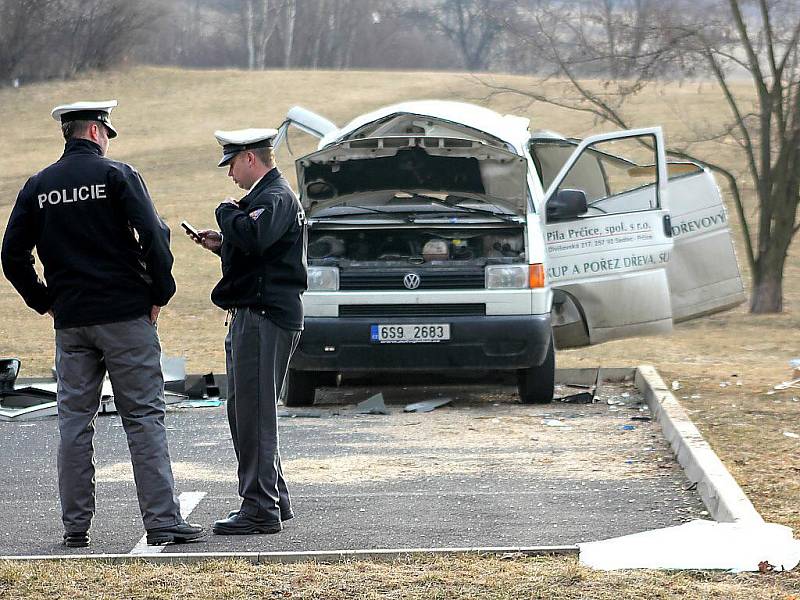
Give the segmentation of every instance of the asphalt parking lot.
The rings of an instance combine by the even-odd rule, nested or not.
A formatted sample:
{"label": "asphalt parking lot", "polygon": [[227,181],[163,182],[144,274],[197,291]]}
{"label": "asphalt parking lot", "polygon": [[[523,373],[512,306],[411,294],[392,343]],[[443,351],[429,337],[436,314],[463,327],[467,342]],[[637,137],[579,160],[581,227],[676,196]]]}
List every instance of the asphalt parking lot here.
{"label": "asphalt parking lot", "polygon": [[[281,410],[280,429],[285,474],[291,490],[296,515],[281,534],[237,537],[208,535],[202,542],[165,548],[164,552],[228,552],[534,546],[567,545],[623,535],[707,517],[704,507],[672,455],[657,423],[648,420],[638,390],[627,384],[605,384],[594,404],[556,402],[540,406],[521,405],[508,381],[487,385],[361,385],[321,390],[314,408]],[[55,464],[58,436],[55,418],[30,422],[0,422],[0,485],[4,525],[0,538],[0,556],[132,552],[143,534],[124,434],[117,415],[100,415],[97,420],[97,513],[92,529],[92,546],[71,551],[62,547]],[[223,406],[206,408],[168,408],[167,423],[178,492],[194,506],[188,520],[208,526],[238,506],[235,462]],[[390,415],[357,415],[355,404],[381,391]],[[425,414],[403,413],[405,404],[433,398],[452,398],[451,404]],[[561,389],[560,394],[580,391]]]}

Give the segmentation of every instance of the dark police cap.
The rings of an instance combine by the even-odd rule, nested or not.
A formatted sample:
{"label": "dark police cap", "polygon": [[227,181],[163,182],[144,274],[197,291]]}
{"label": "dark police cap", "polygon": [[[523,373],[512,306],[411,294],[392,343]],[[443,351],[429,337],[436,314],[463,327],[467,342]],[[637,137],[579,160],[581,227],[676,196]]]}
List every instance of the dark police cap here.
{"label": "dark police cap", "polygon": [[227,131],[215,131],[214,135],[218,143],[222,146],[223,156],[218,165],[220,167],[227,166],[236,154],[243,151],[261,148],[272,147],[274,138],[279,132],[275,129],[252,128],[248,129]]}
{"label": "dark police cap", "polygon": [[61,122],[62,124],[77,120],[96,121],[103,123],[107,129],[109,138],[113,138],[117,136],[117,132],[111,123],[110,118],[111,110],[118,105],[117,100],[108,100],[106,101],[86,101],[57,106],[52,110],[51,114],[54,119]]}

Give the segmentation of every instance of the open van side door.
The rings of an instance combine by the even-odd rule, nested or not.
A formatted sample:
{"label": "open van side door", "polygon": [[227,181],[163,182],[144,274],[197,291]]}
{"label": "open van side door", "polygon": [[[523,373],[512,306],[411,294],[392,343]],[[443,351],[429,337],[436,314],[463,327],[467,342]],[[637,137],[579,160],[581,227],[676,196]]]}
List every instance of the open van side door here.
{"label": "open van side door", "polygon": [[[556,347],[564,348],[595,344],[615,339],[668,332],[672,327],[672,311],[667,271],[673,248],[668,198],[668,181],[662,131],[658,127],[595,135],[580,142],[553,179],[545,194],[544,214],[547,255],[547,277],[554,290],[553,327]],[[646,176],[633,170],[640,164],[656,165]],[[637,160],[626,159],[619,146],[629,148]]]}
{"label": "open van side door", "polygon": [[719,189],[711,173],[692,162],[668,164],[671,221],[674,248],[667,270],[670,286],[674,322],[684,321],[731,308],[745,301],[745,294],[734,250],[726,212]]}

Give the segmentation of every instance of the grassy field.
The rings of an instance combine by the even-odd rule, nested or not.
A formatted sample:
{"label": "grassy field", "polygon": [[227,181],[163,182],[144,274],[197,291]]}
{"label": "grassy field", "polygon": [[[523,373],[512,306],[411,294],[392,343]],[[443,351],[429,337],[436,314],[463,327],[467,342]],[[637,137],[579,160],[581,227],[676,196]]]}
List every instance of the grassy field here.
{"label": "grassy field", "polygon": [[[425,98],[468,100],[531,117],[533,127],[579,136],[610,127],[596,125],[589,116],[541,104],[523,106],[518,98],[498,97],[486,102],[486,88],[472,76],[441,73],[184,71],[139,67],[129,71],[87,77],[74,81],[0,90],[0,107],[10,116],[3,129],[5,152],[0,155],[0,234],[3,230],[17,192],[29,175],[56,159],[62,151],[58,126],[48,115],[54,105],[79,99],[120,99],[113,118],[121,136],[111,144],[110,156],[134,164],[143,175],[160,212],[173,230],[177,295],[163,313],[159,328],[166,353],[187,356],[189,371],[224,371],[224,314],[210,304],[209,293],[219,275],[218,259],[200,250],[180,233],[179,222],[185,218],[200,228],[213,226],[213,209],[223,197],[240,193],[216,165],[218,147],[212,135],[215,129],[278,126],[289,107],[300,104],[340,124],[361,113],[399,100]],[[610,343],[591,349],[559,353],[559,366],[627,366],[645,363],[655,364],[667,381],[680,380],[680,396],[702,431],[766,519],[800,529],[800,440],[782,435],[787,431],[800,432],[800,389],[769,393],[774,385],[791,377],[787,360],[800,355],[800,267],[796,245],[792,248],[785,275],[785,312],[777,316],[752,316],[743,308],[678,326],[670,337]],[[702,574],[594,574],[579,568],[570,560],[524,560],[468,559],[383,565],[307,566],[301,569],[259,568],[233,564],[182,568],[142,567],[117,576],[145,581],[180,580],[203,594],[212,594],[216,584],[196,585],[232,570],[237,573],[238,596],[263,595],[265,582],[274,581],[280,590],[287,572],[297,582],[292,597],[324,597],[317,591],[329,577],[364,598],[403,591],[410,597],[620,597],[787,598],[800,593],[798,573],[781,576],[713,576]],[[652,92],[628,110],[633,126],[663,125],[668,143],[674,144],[723,122],[727,114],[721,97],[710,84],[690,83]],[[53,362],[52,324],[26,307],[4,279],[0,284],[0,355],[21,357],[25,376],[46,374]],[[70,584],[70,594],[79,598],[82,584],[117,598],[125,594],[102,583],[114,569],[98,566],[32,570],[3,565],[0,569],[0,598],[47,595],[47,585]],[[704,143],[692,148],[700,156],[712,157],[739,173],[746,190],[751,189],[743,164],[732,144]],[[289,144],[296,157],[312,149],[314,142],[296,133]],[[292,158],[284,148],[279,155],[282,170],[293,177]],[[497,79],[521,88],[531,84],[528,79],[508,76]],[[169,597],[169,590],[158,583],[152,597]],[[732,217],[737,247],[742,249],[738,225]],[[346,597],[346,590],[334,588],[329,597]],[[465,574],[462,582],[451,577],[450,572]],[[743,275],[750,278],[740,249]],[[559,93],[558,84],[550,84],[553,96]]]}

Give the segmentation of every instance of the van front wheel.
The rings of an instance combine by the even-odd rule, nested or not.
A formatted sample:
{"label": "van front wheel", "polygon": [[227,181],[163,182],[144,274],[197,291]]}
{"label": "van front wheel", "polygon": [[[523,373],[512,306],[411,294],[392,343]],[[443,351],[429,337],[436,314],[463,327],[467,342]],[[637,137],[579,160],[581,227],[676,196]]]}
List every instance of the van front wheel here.
{"label": "van front wheel", "polygon": [[517,375],[519,395],[523,404],[545,404],[552,401],[554,392],[555,368],[555,353],[552,338],[543,364],[525,369],[518,370]]}
{"label": "van front wheel", "polygon": [[283,402],[286,407],[301,407],[312,406],[314,402],[317,384],[315,373],[311,372],[289,369],[287,373],[283,397]]}

